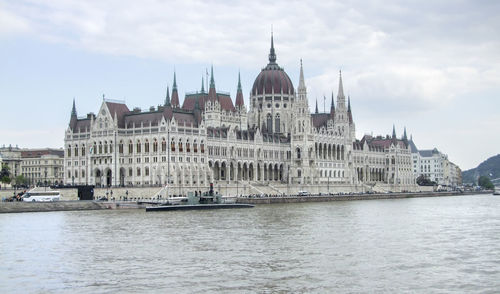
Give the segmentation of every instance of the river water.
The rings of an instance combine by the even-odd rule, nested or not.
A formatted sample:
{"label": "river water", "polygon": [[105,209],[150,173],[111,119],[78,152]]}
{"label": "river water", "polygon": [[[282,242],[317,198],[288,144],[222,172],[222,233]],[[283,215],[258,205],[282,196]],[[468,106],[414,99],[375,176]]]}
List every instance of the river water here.
{"label": "river water", "polygon": [[86,211],[7,214],[0,215],[0,293],[270,293],[344,293],[349,292],[492,293],[500,291],[500,198],[489,195],[291,204],[259,205],[252,209],[163,212],[147,212],[140,210]]}

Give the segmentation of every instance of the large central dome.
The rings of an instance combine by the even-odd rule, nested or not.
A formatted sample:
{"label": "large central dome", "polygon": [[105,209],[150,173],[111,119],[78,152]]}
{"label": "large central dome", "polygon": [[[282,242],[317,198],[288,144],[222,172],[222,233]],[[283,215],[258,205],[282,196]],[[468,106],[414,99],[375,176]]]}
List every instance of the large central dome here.
{"label": "large central dome", "polygon": [[288,95],[292,95],[294,92],[294,88],[292,83],[289,77],[286,73],[276,62],[276,56],[273,41],[273,36],[271,36],[271,47],[269,57],[269,62],[267,66],[261,71],[255,80],[252,88],[251,95],[253,96],[271,94],[278,94],[282,93]]}

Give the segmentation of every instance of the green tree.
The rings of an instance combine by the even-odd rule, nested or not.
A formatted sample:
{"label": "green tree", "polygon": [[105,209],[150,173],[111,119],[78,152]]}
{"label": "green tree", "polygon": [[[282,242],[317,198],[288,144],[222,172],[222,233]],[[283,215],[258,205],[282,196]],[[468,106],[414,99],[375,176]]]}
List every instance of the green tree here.
{"label": "green tree", "polygon": [[0,179],[3,179],[5,177],[10,177],[10,167],[6,164],[2,163],[0,173]]}
{"label": "green tree", "polygon": [[4,176],[0,178],[0,182],[1,182],[5,184],[9,184],[11,182],[11,178],[8,176]]}
{"label": "green tree", "polygon": [[478,185],[483,188],[486,189],[494,189],[494,186],[491,181],[489,177],[485,176],[480,176],[478,179]]}
{"label": "green tree", "polygon": [[14,184],[18,186],[21,185],[26,185],[27,183],[27,179],[22,175],[18,175],[20,176],[15,177],[14,182]]}

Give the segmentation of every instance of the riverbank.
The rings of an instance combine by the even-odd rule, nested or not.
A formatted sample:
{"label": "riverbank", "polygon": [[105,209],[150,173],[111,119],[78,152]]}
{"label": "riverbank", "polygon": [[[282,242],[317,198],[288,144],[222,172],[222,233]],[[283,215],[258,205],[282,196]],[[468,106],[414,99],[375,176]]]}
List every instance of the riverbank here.
{"label": "riverbank", "polygon": [[[490,191],[482,192],[466,192],[462,193],[458,192],[406,193],[375,194],[339,195],[322,195],[300,196],[255,197],[242,198],[238,198],[237,203],[242,204],[266,204],[289,203],[321,202],[336,201],[353,201],[362,200],[395,199],[429,197],[460,196],[482,194],[490,194]],[[0,213],[40,212],[61,211],[96,210],[119,209],[144,209],[148,204],[143,202],[129,201],[59,201],[55,202],[0,202]]]}
{"label": "riverbank", "polygon": [[262,197],[238,198],[238,203],[253,204],[266,204],[289,203],[319,202],[338,201],[347,201],[368,200],[391,199],[416,198],[425,197],[435,197],[456,196],[460,196],[482,194],[491,194],[491,191],[485,191],[483,192],[428,192],[394,193],[372,194],[354,194],[332,195],[321,195],[299,196],[288,196],[266,197]]}

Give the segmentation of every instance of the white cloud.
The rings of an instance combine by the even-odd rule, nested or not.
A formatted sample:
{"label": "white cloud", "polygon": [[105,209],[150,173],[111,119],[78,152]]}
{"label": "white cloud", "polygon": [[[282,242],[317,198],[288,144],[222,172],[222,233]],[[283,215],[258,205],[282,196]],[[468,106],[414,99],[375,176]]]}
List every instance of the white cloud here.
{"label": "white cloud", "polygon": [[497,89],[500,82],[500,4],[496,2],[478,4],[474,2],[444,2],[354,1],[328,1],[313,3],[301,1],[141,1],[92,1],[38,0],[11,2],[0,7],[0,35],[12,36],[22,34],[99,53],[161,60],[180,65],[184,63],[212,63],[219,67],[228,65],[257,70],[265,64],[269,45],[269,34],[271,23],[274,27],[278,63],[286,69],[291,76],[297,77],[299,61],[303,57],[311,108],[316,97],[321,101],[325,94],[329,106],[331,91],[337,92],[339,68],[343,71],[345,92],[350,93],[357,111],[367,116],[357,117],[361,125],[370,125],[363,119],[374,119],[376,115],[370,117],[370,113],[390,112],[394,120],[428,113],[432,109],[445,109],[459,97],[481,90]]}

